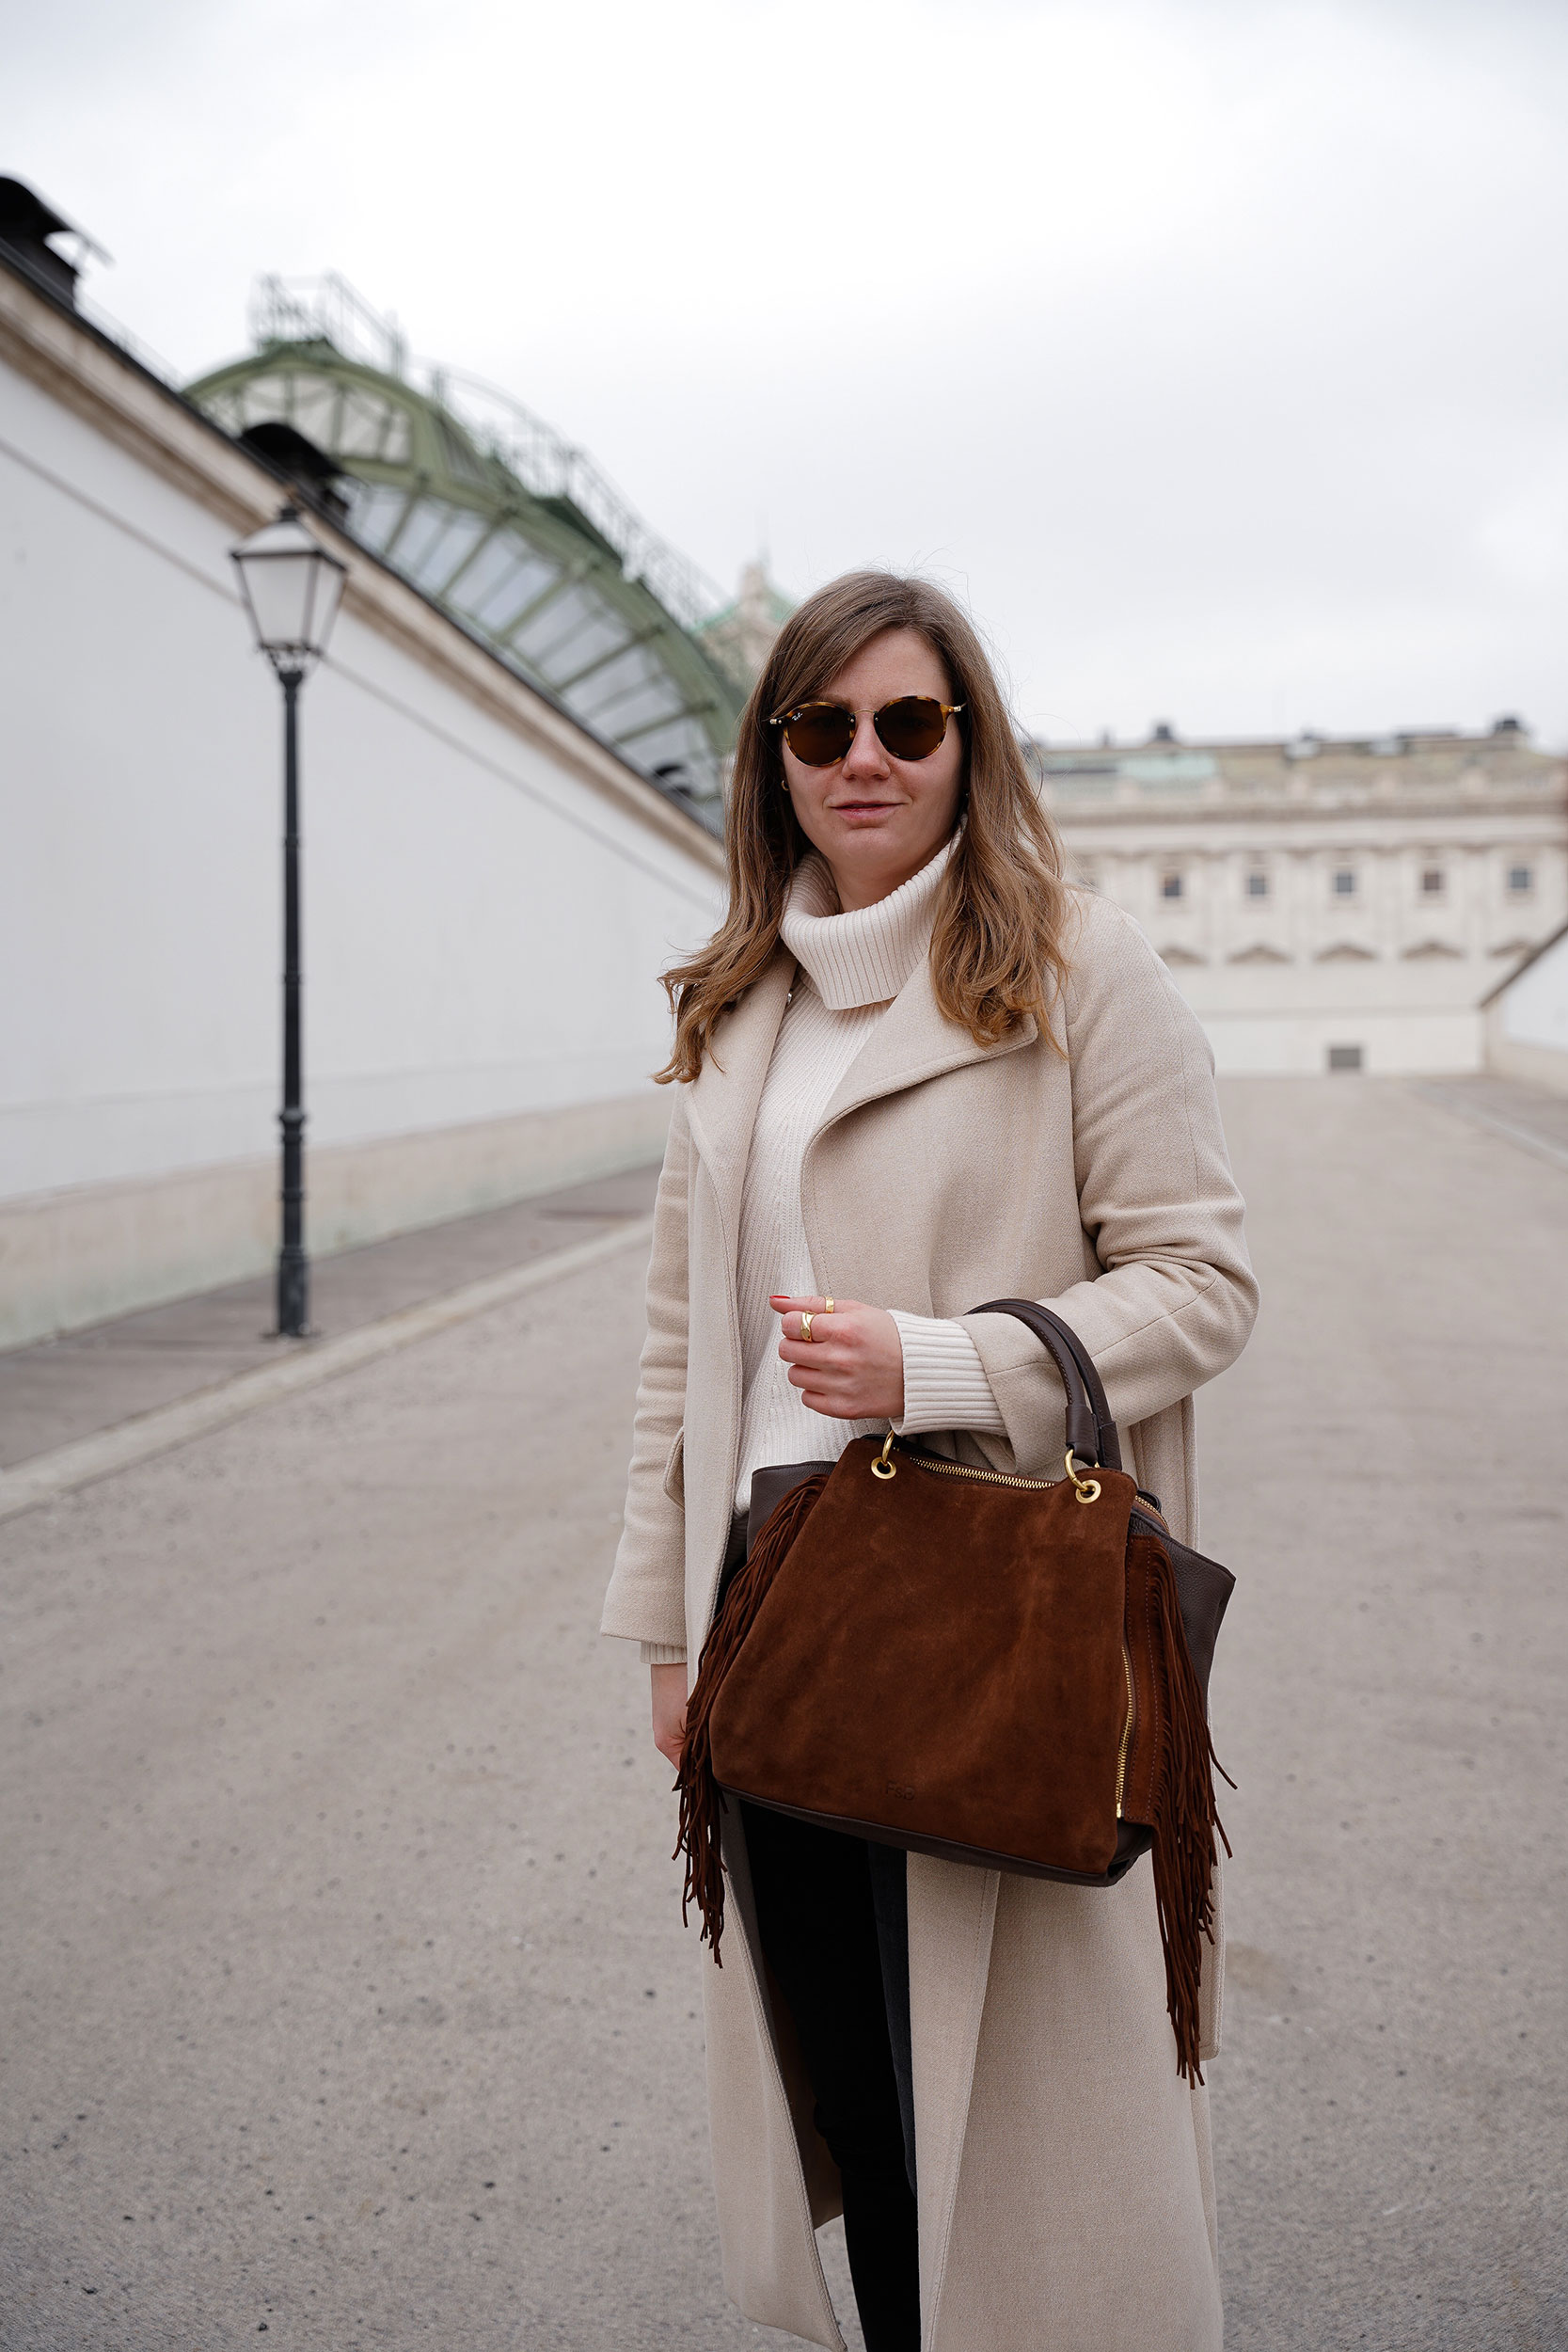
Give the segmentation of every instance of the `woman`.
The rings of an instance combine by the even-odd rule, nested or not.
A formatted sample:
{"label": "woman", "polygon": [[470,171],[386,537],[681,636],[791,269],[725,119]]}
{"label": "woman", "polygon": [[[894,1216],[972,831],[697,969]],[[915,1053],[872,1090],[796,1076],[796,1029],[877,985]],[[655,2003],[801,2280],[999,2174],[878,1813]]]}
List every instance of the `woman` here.
{"label": "woman", "polygon": [[[670,974],[678,1093],[658,1198],[629,1497],[603,1629],[642,1643],[657,1748],[676,1761],[686,1696],[755,1469],[836,1456],[854,1436],[895,1425],[975,1463],[1058,1475],[1065,1443],[1061,1380],[1022,1324],[964,1311],[998,1295],[1041,1298],[1073,1327],[1096,1360],[1141,1485],[1159,1494],[1177,1536],[1196,1539],[1192,1392],[1241,1352],[1257,1306],[1203,1034],[1136,927],[1107,902],[1071,890],[977,636],[952,601],[927,583],[866,572],[830,584],[785,624],[741,723],[729,817],[730,914],[707,948]],[[727,2289],[748,2316],[822,2345],[841,2345],[813,2230],[841,2208],[868,2352],[1214,2352],[1222,2338],[1206,2090],[1178,2076],[1148,1861],[1106,1892],[979,1869],[886,1851],[746,1805],[724,1822],[734,1932],[703,1974],[714,2166]],[[1221,1950],[1205,1963],[1206,2056],[1215,2045]]]}

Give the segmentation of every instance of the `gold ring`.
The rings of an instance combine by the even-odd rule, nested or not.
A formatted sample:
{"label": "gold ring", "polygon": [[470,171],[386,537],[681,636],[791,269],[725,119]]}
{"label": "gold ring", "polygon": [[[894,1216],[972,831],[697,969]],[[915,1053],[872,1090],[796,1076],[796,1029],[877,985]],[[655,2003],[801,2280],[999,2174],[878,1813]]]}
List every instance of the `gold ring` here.
{"label": "gold ring", "polygon": [[831,1315],[834,1311],[834,1301],[831,1295],[826,1297],[823,1311]]}
{"label": "gold ring", "polygon": [[811,1312],[802,1312],[801,1319],[801,1340],[814,1344],[812,1327],[813,1317]]}

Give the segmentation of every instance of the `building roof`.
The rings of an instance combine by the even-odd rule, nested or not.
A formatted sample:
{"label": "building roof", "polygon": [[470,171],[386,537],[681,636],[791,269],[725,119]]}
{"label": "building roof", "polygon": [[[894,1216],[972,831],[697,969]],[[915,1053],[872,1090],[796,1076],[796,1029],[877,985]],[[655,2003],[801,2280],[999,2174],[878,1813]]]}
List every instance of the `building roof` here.
{"label": "building roof", "polygon": [[1164,723],[1139,744],[1035,742],[1034,753],[1053,809],[1063,822],[1117,815],[1166,816],[1276,811],[1303,804],[1320,811],[1373,810],[1380,806],[1437,808],[1514,795],[1529,800],[1562,796],[1568,770],[1561,756],[1538,750],[1518,720],[1503,719],[1484,735],[1446,728],[1341,738],[1307,734],[1295,738],[1184,740]]}
{"label": "building roof", "polygon": [[235,436],[283,423],[313,444],[340,469],[351,533],[663,787],[680,794],[712,831],[722,831],[722,774],[744,696],[736,679],[699,643],[698,628],[721,599],[692,566],[656,537],[580,452],[503,393],[437,368],[415,383],[401,336],[336,278],[299,289],[264,279],[253,316],[256,350],[190,384],[187,396]]}
{"label": "building roof", "polygon": [[[120,324],[39,266],[36,258],[0,241],[0,325],[17,342],[6,355],[52,387],[62,373],[75,392],[87,393],[87,413],[105,407],[135,448],[149,444],[158,464],[174,457],[181,480],[194,453],[187,437],[194,434],[213,455],[189,471],[189,485],[235,522],[234,483],[223,467],[238,462],[245,473],[297,494],[303,485],[321,516],[339,530],[366,567],[358,590],[379,612],[386,603],[376,577],[427,611],[440,636],[451,640],[451,659],[443,647],[441,663],[467,675],[464,663],[475,655],[518,687],[551,729],[564,724],[590,755],[590,766],[606,761],[610,776],[631,787],[631,803],[685,836],[695,827],[704,861],[722,862],[715,838],[722,831],[709,808],[663,776],[648,773],[624,750],[539,681],[525,677],[517,665],[450,609],[440,608],[416,581],[346,531],[338,499],[321,497],[262,436],[238,437],[182,390],[174,371]],[[84,353],[97,353],[112,361],[112,375],[84,371]],[[255,528],[265,516],[246,499],[239,509],[245,527]],[[342,479],[329,463],[327,482]],[[322,453],[299,436],[314,458]]]}

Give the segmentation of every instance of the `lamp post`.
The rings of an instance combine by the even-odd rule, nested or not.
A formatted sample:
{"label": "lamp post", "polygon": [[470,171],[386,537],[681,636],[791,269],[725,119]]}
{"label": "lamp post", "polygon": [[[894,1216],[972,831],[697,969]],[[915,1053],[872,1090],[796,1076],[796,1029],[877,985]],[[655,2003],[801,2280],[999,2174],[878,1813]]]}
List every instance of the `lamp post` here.
{"label": "lamp post", "polygon": [[309,1334],[309,1265],[304,1238],[304,1126],[301,998],[297,708],[302,683],[326,646],[348,568],[316,541],[289,502],[274,521],[230,551],[258,644],[270,660],[282,687],[284,702],[284,854],[283,1032],[281,1132],[281,1235],[277,1281],[277,1336],[301,1338]]}

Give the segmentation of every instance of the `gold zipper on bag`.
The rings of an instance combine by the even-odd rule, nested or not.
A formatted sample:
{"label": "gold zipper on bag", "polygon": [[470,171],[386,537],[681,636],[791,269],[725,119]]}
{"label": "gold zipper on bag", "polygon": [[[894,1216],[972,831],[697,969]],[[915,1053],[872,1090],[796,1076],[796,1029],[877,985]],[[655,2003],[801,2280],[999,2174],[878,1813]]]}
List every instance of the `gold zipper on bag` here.
{"label": "gold zipper on bag", "polygon": [[923,1469],[937,1474],[957,1476],[1022,1489],[1044,1489],[1066,1482],[1037,1479],[949,1461],[945,1459],[911,1453],[904,1457]]}
{"label": "gold zipper on bag", "polygon": [[1118,1753],[1116,1787],[1116,1814],[1118,1820],[1122,1818],[1122,1804],[1129,1750],[1133,1724],[1134,1689],[1130,1651],[1124,1639],[1122,1648],[1128,1704]]}

